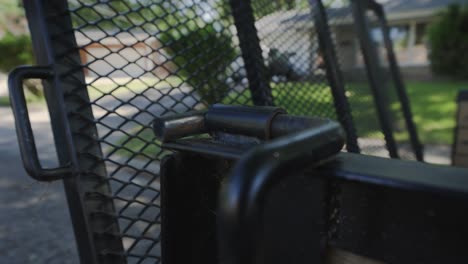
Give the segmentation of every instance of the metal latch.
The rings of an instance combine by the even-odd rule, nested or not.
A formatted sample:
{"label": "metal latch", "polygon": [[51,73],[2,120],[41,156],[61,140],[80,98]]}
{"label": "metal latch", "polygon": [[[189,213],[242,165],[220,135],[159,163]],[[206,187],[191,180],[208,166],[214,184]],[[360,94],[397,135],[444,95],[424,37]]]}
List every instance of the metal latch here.
{"label": "metal latch", "polygon": [[468,263],[468,253],[462,249],[467,244],[468,230],[468,173],[466,169],[341,152],[345,136],[337,123],[326,119],[289,116],[281,108],[245,107],[215,105],[206,111],[158,119],[154,123],[155,132],[163,142],[162,147],[176,151],[162,161],[161,169],[162,207],[162,262],[175,264],[256,263],[282,264],[333,263],[326,258],[336,256],[335,251],[345,252],[357,262],[352,256],[360,255],[388,263]]}
{"label": "metal latch", "polygon": [[[318,185],[310,184],[311,178],[303,178],[300,173],[303,169],[331,158],[341,150],[345,141],[345,136],[341,127],[337,122],[327,119],[293,116],[287,115],[283,109],[274,107],[250,107],[214,105],[207,111],[156,119],[153,127],[164,148],[178,151],[177,155],[164,160],[162,166],[162,203],[165,207],[162,211],[162,227],[163,263],[218,263],[217,259],[230,260],[225,263],[254,263],[260,257],[268,263],[272,255],[261,251],[264,235],[262,231],[264,210],[266,199],[275,183],[285,178],[292,177],[302,184],[317,188],[317,192],[302,191],[304,199],[310,199],[320,208],[323,204],[325,194]],[[274,196],[286,207],[294,207],[283,194],[296,190],[287,188]],[[322,219],[321,209],[317,209],[315,213],[297,214],[298,219]],[[289,227],[296,237],[301,237],[299,233],[303,232],[317,241],[321,233],[296,229]],[[312,261],[320,256],[320,243],[317,243],[315,251],[309,256],[301,255],[302,261]],[[312,245],[302,240],[303,245],[281,257],[293,256]],[[206,133],[210,136],[195,138],[182,138]],[[218,254],[209,248],[218,248]],[[179,252],[198,252],[184,254]],[[212,236],[201,239],[208,234]],[[282,240],[289,240],[283,236]]]}

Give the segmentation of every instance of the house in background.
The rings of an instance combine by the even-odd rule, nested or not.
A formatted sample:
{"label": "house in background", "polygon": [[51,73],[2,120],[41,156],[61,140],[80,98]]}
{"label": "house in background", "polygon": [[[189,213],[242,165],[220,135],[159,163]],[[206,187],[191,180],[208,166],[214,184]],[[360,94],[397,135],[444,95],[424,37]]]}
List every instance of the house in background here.
{"label": "house in background", "polygon": [[114,33],[101,30],[89,30],[85,31],[77,31],[75,34],[77,44],[80,49],[81,64],[85,66],[84,69],[85,76],[90,78],[102,76],[106,76],[110,78],[142,78],[146,77],[151,78],[165,78],[171,74],[175,67],[168,59],[168,56],[164,52],[158,39],[148,33],[143,31],[121,32]]}
{"label": "house in background", "polygon": [[[139,77],[164,78],[173,73],[176,67],[172,64],[155,36],[150,36],[146,31],[124,32],[114,34],[97,30],[77,32],[76,37],[80,51],[82,63],[87,66],[84,71],[87,77],[105,76],[139,78]],[[437,17],[438,13],[450,4],[455,3],[463,5],[468,4],[468,0],[379,0],[385,10],[387,19],[390,26],[390,34],[394,44],[394,48],[401,71],[406,79],[432,79],[433,75],[430,70],[429,51],[425,37],[427,26]],[[279,11],[268,15],[255,22],[264,53],[263,56],[268,64],[268,53],[273,49],[285,54],[296,53],[289,59],[296,72],[304,76],[315,74],[323,74],[322,59],[318,51],[318,43],[310,10],[306,8],[298,10]],[[360,79],[365,78],[364,65],[353,23],[352,13],[350,7],[331,6],[327,10],[330,28],[337,47],[341,68],[348,79],[356,78]],[[382,61],[385,65],[385,56],[381,31],[376,26],[371,33],[374,40],[378,45]],[[242,67],[243,63],[236,62],[237,67]],[[235,36],[232,42],[239,43]],[[234,27],[231,32],[236,35]]]}
{"label": "house in background", "polygon": [[[390,36],[393,40],[395,53],[399,64],[405,77],[411,79],[431,79],[434,77],[430,69],[429,50],[430,48],[427,43],[426,34],[428,25],[436,19],[440,12],[447,8],[451,4],[468,5],[468,0],[386,0],[383,4],[386,15],[390,28]],[[376,42],[382,43],[381,35],[379,31],[373,31],[373,37]]]}
{"label": "house in background", "polygon": [[[462,5],[468,5],[468,0],[382,0],[378,1],[383,5],[390,28],[390,36],[394,44],[395,53],[402,72],[405,78],[409,79],[428,80],[434,77],[430,69],[429,50],[425,36],[428,25],[437,18],[439,12],[451,4],[456,3]],[[277,49],[283,52],[296,52],[297,56],[292,59],[295,68],[307,74],[315,70],[320,59],[313,20],[310,10],[292,10],[273,13],[256,22],[262,46],[268,49]],[[363,78],[363,61],[353,23],[350,7],[330,7],[327,11],[331,31],[337,47],[341,68],[347,78]],[[381,61],[385,66],[385,56],[381,31],[378,27],[374,27],[371,34],[380,51]],[[369,22],[373,18],[369,16]]]}

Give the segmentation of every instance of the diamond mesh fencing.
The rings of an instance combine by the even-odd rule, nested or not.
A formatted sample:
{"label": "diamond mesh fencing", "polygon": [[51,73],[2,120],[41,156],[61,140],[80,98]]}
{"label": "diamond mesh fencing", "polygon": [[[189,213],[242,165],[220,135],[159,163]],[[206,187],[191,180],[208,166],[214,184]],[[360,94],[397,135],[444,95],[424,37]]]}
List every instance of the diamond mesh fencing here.
{"label": "diamond mesh fencing", "polygon": [[[70,55],[73,51],[79,55],[80,66],[60,73],[61,80],[73,88],[66,92],[68,114],[80,122],[71,124],[73,135],[80,143],[76,147],[82,172],[89,176],[80,179],[86,202],[85,212],[88,216],[98,257],[104,263],[158,263],[160,259],[160,213],[159,162],[167,153],[152,133],[151,124],[154,117],[205,109],[213,103],[255,105],[262,97],[265,104],[274,104],[285,108],[290,114],[350,119],[357,130],[358,141],[363,153],[388,156],[375,110],[375,104],[367,82],[364,64],[353,28],[353,20],[349,5],[340,1],[325,1],[326,13],[333,45],[325,48],[336,50],[340,69],[335,69],[345,80],[345,95],[352,109],[340,117],[327,68],[324,50],[319,44],[319,29],[312,15],[318,6],[305,1],[252,1],[253,24],[249,25],[249,17],[234,17],[233,13],[244,11],[233,9],[228,1],[177,1],[126,0],[122,1],[68,0],[68,12],[72,21],[72,32],[59,30],[56,41],[63,35],[72,36],[76,43],[60,43],[69,48],[59,55],[65,69],[69,60],[77,60]],[[65,15],[61,13],[46,18],[53,25],[56,18]],[[247,51],[253,51],[252,56],[246,56]],[[241,32],[242,23],[247,24]]]}
{"label": "diamond mesh fencing", "polygon": [[352,110],[353,120],[356,125],[356,131],[359,137],[358,142],[362,153],[379,156],[389,157],[388,151],[385,145],[384,135],[380,126],[375,103],[371,88],[366,71],[366,66],[359,43],[358,34],[355,29],[353,14],[349,1],[341,1],[341,5],[337,6],[334,10],[330,12],[328,17],[330,25],[333,29],[333,37],[337,52],[346,87],[346,94]]}
{"label": "diamond mesh fencing", "polygon": [[[366,70],[366,66],[362,52],[357,32],[356,31],[352,8],[349,1],[340,1],[341,5],[336,6],[334,10],[329,13],[329,22],[333,30],[333,37],[336,47],[341,68],[345,81],[347,98],[351,106],[353,118],[356,125],[359,145],[361,149],[361,153],[385,157],[389,157],[389,153],[386,147],[386,144],[377,113],[375,100],[371,88]],[[379,102],[383,104],[386,102]]]}
{"label": "diamond mesh fencing", "polygon": [[380,76],[377,89],[381,90],[383,97],[379,100],[375,100],[366,67],[369,67],[365,61],[358,33],[355,24],[355,19],[350,1],[334,1],[338,4],[329,3],[331,7],[328,11],[328,18],[341,69],[345,82],[346,95],[351,107],[353,120],[356,128],[361,153],[389,158],[389,152],[386,146],[386,142],[381,123],[377,111],[377,105],[388,107],[390,124],[396,142],[399,158],[415,160],[416,158],[409,142],[410,138],[404,117],[401,101],[397,94],[394,77],[389,66],[388,51],[384,43],[383,26],[374,12],[370,10],[364,12],[366,21],[369,25],[371,42],[378,54],[376,58],[379,68]]}
{"label": "diamond mesh fencing", "polygon": [[404,120],[402,106],[398,98],[395,80],[392,77],[391,70],[389,66],[388,51],[384,43],[384,36],[383,27],[374,13],[370,11],[365,14],[371,26],[371,35],[373,42],[376,47],[378,55],[377,57],[382,73],[383,78],[380,85],[383,87],[384,95],[387,101],[382,103],[388,104],[390,112],[391,125],[394,132],[399,154],[401,158],[411,160],[417,160],[408,141],[409,137],[409,134]]}
{"label": "diamond mesh fencing", "polygon": [[326,117],[337,119],[336,112],[333,103],[333,97],[328,83],[324,65],[324,58],[320,54],[319,44],[310,5],[306,2],[288,10],[280,11],[272,4],[267,5],[267,1],[255,1],[253,5],[254,10],[258,10],[256,25],[263,52],[263,57],[266,62],[271,80],[271,88],[275,104],[285,108],[290,114]]}

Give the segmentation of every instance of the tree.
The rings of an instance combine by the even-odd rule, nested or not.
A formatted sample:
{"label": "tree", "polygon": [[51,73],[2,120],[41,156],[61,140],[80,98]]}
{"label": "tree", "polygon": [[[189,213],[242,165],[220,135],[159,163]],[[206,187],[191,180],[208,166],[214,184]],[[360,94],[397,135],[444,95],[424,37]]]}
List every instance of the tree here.
{"label": "tree", "polygon": [[439,18],[430,25],[428,29],[428,40],[430,48],[430,52],[429,56],[433,72],[443,75],[461,78],[468,78],[468,55],[466,51],[468,50],[468,6],[450,5],[447,9],[440,14]]}
{"label": "tree", "polygon": [[229,78],[231,64],[237,56],[236,52],[232,44],[232,36],[224,32],[220,32],[211,24],[206,24],[201,26],[195,23],[188,23],[182,27],[176,28],[160,33],[159,40],[163,43],[170,58],[178,67],[177,75],[182,78],[200,95],[202,101],[208,105],[221,101],[229,93],[229,85],[227,81]]}
{"label": "tree", "polygon": [[68,4],[74,15],[74,24],[80,24],[93,25],[101,29],[111,29],[118,28],[124,30],[147,23],[151,24],[155,24],[159,27],[164,28],[164,25],[173,25],[177,23],[177,18],[182,13],[191,12],[193,8],[187,6],[189,2],[185,2],[182,0],[175,0],[155,2],[154,0],[124,0],[114,1],[76,0],[69,0]]}
{"label": "tree", "polygon": [[[2,7],[0,10],[0,33],[0,49],[2,52],[2,57],[0,60],[0,71],[7,72],[11,71],[15,67],[21,65],[34,63],[34,59],[31,41],[26,25],[26,20],[23,7],[21,6],[21,2],[17,0],[2,0]],[[34,95],[41,97],[43,94],[40,88],[40,83],[36,80],[26,80],[24,83],[25,88]]]}
{"label": "tree", "polygon": [[[0,11],[0,33],[8,32],[10,28],[20,26],[24,23],[25,19],[24,11],[20,4],[19,0],[2,0]],[[24,31],[20,33],[25,33]]]}

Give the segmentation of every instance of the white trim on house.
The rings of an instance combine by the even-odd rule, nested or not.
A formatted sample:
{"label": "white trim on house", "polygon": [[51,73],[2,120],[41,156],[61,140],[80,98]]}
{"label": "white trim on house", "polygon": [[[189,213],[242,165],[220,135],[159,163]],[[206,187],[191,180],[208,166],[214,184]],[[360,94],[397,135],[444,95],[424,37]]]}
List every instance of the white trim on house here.
{"label": "white trim on house", "polygon": [[429,19],[420,19],[414,19],[407,21],[398,21],[398,23],[393,23],[389,25],[390,27],[395,26],[407,25],[409,29],[408,34],[408,41],[406,47],[403,49],[399,49],[395,50],[396,55],[400,66],[429,66],[430,62],[428,56],[428,49],[426,45],[420,43],[416,43],[417,37],[417,24],[427,23],[426,24],[430,23]]}
{"label": "white trim on house", "polygon": [[429,19],[434,16],[437,12],[437,10],[431,9],[425,9],[427,10],[422,9],[424,10],[411,11],[407,12],[395,13],[391,13],[386,15],[387,20],[390,23],[398,21],[407,20],[414,20],[425,19],[425,20]]}

